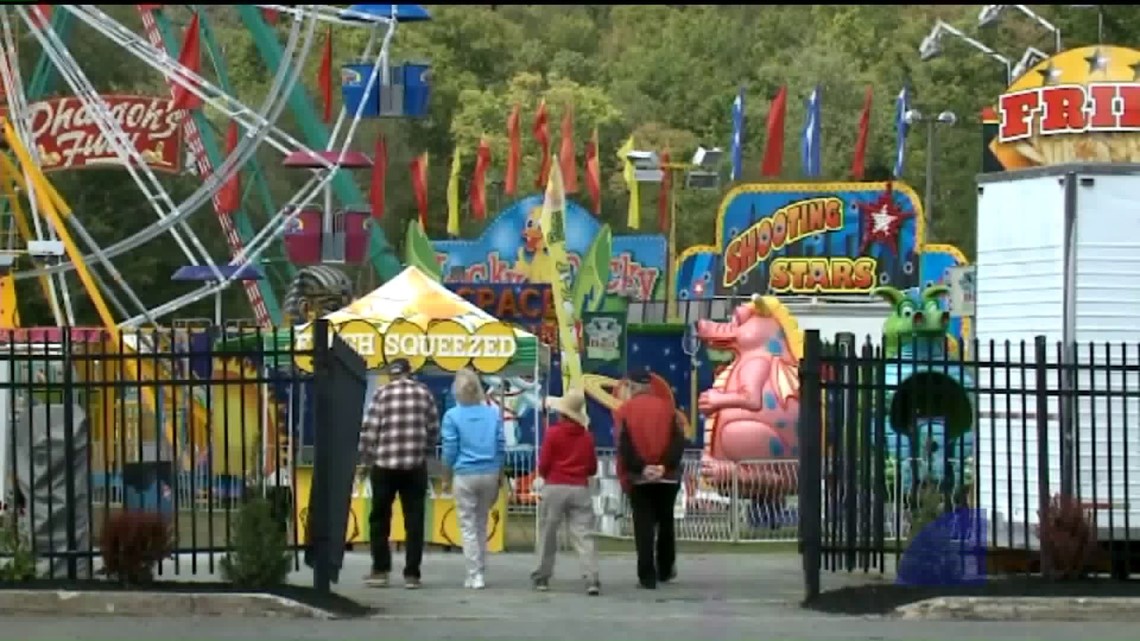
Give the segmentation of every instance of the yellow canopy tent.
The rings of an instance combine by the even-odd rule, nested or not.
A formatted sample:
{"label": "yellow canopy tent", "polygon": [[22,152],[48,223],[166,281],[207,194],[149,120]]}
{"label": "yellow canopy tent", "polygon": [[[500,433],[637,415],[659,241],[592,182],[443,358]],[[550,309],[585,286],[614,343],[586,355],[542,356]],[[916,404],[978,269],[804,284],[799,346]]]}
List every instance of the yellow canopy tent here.
{"label": "yellow canopy tent", "polygon": [[[452,373],[468,365],[483,374],[498,373],[508,370],[530,374],[549,362],[549,355],[536,336],[496,319],[414,267],[409,267],[387,283],[343,308],[324,317],[331,324],[331,329],[363,357],[370,369],[376,369],[397,358],[407,358],[415,371],[428,366]],[[303,350],[312,344],[312,323],[297,328],[297,346]],[[298,357],[297,364],[302,370],[311,371],[311,357]]]}

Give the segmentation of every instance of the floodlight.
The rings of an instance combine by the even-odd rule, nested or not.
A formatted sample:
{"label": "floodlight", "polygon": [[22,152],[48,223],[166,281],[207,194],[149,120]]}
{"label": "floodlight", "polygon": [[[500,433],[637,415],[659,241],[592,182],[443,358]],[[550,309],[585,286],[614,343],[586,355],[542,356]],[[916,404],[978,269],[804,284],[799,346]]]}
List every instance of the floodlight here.
{"label": "floodlight", "polygon": [[709,149],[702,146],[698,146],[692,158],[691,164],[695,166],[707,169],[714,168],[718,166],[723,155],[723,151],[718,147]]}

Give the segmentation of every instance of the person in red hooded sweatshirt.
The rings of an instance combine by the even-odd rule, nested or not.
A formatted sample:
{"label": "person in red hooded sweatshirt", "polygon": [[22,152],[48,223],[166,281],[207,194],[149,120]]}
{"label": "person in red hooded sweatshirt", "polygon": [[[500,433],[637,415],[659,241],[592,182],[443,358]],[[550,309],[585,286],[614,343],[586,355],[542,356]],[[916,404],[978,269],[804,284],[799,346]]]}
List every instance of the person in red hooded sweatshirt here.
{"label": "person in red hooded sweatshirt", "polygon": [[685,438],[674,405],[668,400],[651,392],[649,371],[634,371],[627,376],[630,398],[619,407],[615,414],[618,431],[618,463],[622,486],[629,497],[632,509],[639,586],[646,589],[656,589],[658,582],[667,582],[675,578],[676,551],[674,525],[674,504],[679,490],[681,467],[684,452]]}
{"label": "person in red hooded sweatshirt", "polygon": [[540,531],[538,550],[539,565],[531,576],[535,590],[548,591],[558,545],[558,532],[562,523],[568,522],[570,540],[578,555],[588,595],[600,595],[598,560],[592,534],[595,519],[589,481],[597,472],[598,464],[594,440],[589,428],[589,420],[584,392],[578,388],[572,388],[562,397],[547,398],[547,408],[560,417],[545,430],[538,458],[538,474],[541,482]]}

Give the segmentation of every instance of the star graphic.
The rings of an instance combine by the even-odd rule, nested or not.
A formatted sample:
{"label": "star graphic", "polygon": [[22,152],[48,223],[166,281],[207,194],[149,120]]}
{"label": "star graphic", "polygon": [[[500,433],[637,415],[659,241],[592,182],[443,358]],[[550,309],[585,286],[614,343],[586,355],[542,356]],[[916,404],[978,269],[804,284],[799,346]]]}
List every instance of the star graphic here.
{"label": "star graphic", "polygon": [[1061,70],[1054,67],[1052,60],[1051,59],[1046,68],[1037,71],[1042,77],[1042,81],[1044,85],[1055,84],[1059,79],[1062,74]]}
{"label": "star graphic", "polygon": [[861,224],[864,230],[861,243],[860,254],[865,256],[870,245],[877,243],[887,247],[898,257],[899,251],[898,245],[901,226],[905,221],[914,217],[914,212],[904,212],[894,200],[891,185],[889,182],[885,191],[872,202],[857,202],[856,207],[859,211],[861,218]]}
{"label": "star graphic", "polygon": [[1106,71],[1109,61],[1109,59],[1099,47],[1088,57],[1084,58],[1089,65],[1089,74]]}

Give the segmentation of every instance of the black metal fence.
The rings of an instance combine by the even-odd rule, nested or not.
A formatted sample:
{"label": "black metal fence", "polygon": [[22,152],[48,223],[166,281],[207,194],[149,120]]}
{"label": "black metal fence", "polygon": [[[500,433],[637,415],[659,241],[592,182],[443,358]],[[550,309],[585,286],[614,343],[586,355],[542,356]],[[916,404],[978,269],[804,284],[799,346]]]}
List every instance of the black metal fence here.
{"label": "black metal fence", "polygon": [[[304,340],[291,329],[230,331],[211,327],[112,334],[100,329],[57,328],[0,331],[0,527],[19,534],[38,560],[43,577],[74,580],[99,574],[101,532],[109,517],[124,510],[154,511],[167,516],[173,528],[173,557],[157,569],[158,573],[213,572],[221,555],[232,549],[233,525],[243,500],[256,494],[270,497],[295,549],[303,547],[298,515],[307,509],[310,472],[298,466],[304,442],[314,442],[318,426],[344,422],[349,391],[363,402],[363,376],[332,402],[316,401],[337,378],[329,353],[344,354],[341,340]],[[327,338],[327,326],[319,321],[314,333]],[[325,383],[313,370],[334,372]],[[0,567],[13,551],[0,549]]]}
{"label": "black metal fence", "polygon": [[[962,347],[939,340],[902,343],[859,341],[847,334],[825,343],[817,331],[807,331],[801,371],[800,527],[808,598],[819,593],[821,571],[897,572],[900,578],[928,583],[998,572],[1037,572],[1059,564],[1124,578],[1140,568],[1140,357],[1140,344],[1055,344],[1040,336],[1031,342],[975,343]],[[908,577],[908,555],[928,554],[932,544],[960,565],[944,577]],[[926,541],[936,532],[957,545]]]}

